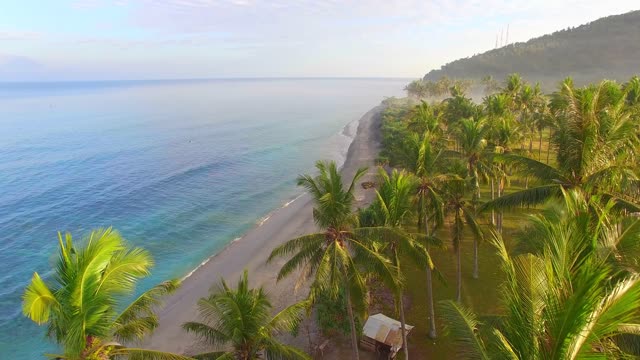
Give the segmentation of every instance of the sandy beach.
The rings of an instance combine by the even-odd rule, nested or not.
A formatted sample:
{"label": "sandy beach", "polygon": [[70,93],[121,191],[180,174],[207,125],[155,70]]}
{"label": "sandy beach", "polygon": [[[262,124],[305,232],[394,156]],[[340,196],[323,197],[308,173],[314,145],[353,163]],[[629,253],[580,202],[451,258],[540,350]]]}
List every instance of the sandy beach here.
{"label": "sandy beach", "polygon": [[[251,230],[239,240],[233,243],[202,266],[183,282],[182,287],[166,301],[166,305],[159,311],[160,325],[153,335],[143,343],[149,348],[180,353],[192,354],[205,350],[197,340],[180,329],[183,322],[197,320],[197,301],[208,294],[210,287],[219,283],[220,278],[224,278],[232,287],[246,268],[253,286],[263,285],[269,293],[275,310],[279,310],[307,296],[305,288],[294,292],[295,275],[276,283],[276,274],[286,259],[279,259],[270,264],[266,264],[266,260],[272,249],[290,239],[317,230],[312,218],[313,203],[308,195],[303,195],[294,202],[273,212],[267,221]],[[381,105],[369,110],[360,120],[356,135],[350,147],[344,164],[341,171],[346,181],[350,180],[357,169],[367,165],[370,169],[362,181],[370,180],[375,177],[376,171],[374,163],[378,153],[380,144],[379,134]],[[358,186],[356,192],[357,205],[360,207],[369,203],[374,195],[373,190],[365,190]]]}

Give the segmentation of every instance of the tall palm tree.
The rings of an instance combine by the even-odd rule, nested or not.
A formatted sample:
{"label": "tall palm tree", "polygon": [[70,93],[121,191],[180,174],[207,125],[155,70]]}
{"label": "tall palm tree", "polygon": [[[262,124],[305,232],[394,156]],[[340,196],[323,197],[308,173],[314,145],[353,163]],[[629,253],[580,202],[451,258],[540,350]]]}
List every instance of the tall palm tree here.
{"label": "tall palm tree", "polygon": [[483,238],[483,234],[475,217],[475,211],[472,205],[468,204],[464,199],[467,185],[464,181],[456,180],[451,180],[446,183],[447,204],[448,210],[453,213],[452,236],[452,246],[456,256],[457,289],[456,294],[456,298],[457,302],[461,302],[462,296],[462,268],[461,248],[463,237],[463,232],[466,224],[474,237],[474,275],[477,275],[478,263],[478,243]]}
{"label": "tall palm tree", "polygon": [[527,84],[523,85],[520,92],[519,100],[520,104],[521,122],[527,133],[527,137],[529,138],[529,149],[528,149],[530,156],[533,152],[533,136],[537,129],[540,136],[540,146],[541,148],[542,136],[542,130],[545,124],[544,120],[544,116],[546,108],[546,99],[542,93],[539,83],[538,83],[533,87]]}
{"label": "tall palm tree", "polygon": [[[489,129],[488,138],[490,145],[488,147],[490,151],[484,154],[487,158],[485,162],[487,166],[490,183],[491,195],[491,201],[495,200],[496,196],[500,197],[504,189],[507,171],[503,162],[494,155],[498,154],[511,153],[513,150],[513,145],[520,141],[522,130],[513,113],[509,108],[509,96],[503,92],[486,97],[484,100],[485,110],[487,116]],[[492,225],[496,225],[501,232],[502,212],[498,210],[497,219],[494,208],[491,212],[491,221]]]}
{"label": "tall palm tree", "polygon": [[503,160],[509,163],[522,174],[539,179],[542,183],[536,186],[509,194],[483,205],[482,209],[537,205],[561,194],[561,189],[580,188],[593,193],[601,193],[617,199],[619,203],[636,208],[632,203],[638,200],[624,193],[626,187],[636,182],[638,178],[633,164],[640,141],[637,130],[639,119],[625,106],[623,94],[615,83],[604,81],[596,86],[590,86],[580,89],[574,89],[570,81],[565,81],[560,92],[554,96],[553,105],[556,109],[553,141],[558,155],[557,167],[524,156],[512,154],[502,156]]}
{"label": "tall palm tree", "polygon": [[183,356],[151,350],[129,347],[123,344],[140,340],[151,333],[159,324],[153,309],[161,304],[161,298],[172,292],[179,286],[179,281],[173,280],[164,282],[143,293],[125,307],[119,301],[133,293],[137,281],[149,275],[154,262],[146,250],[128,245],[117,231],[108,228],[93,230],[80,247],[75,245],[69,233],[64,238],[59,234],[59,255],[56,261],[53,279],[47,283],[35,272],[23,295],[23,314],[39,325],[47,324],[47,335],[59,345],[63,353],[54,357],[71,360],[90,359],[106,359],[127,357],[131,359],[189,359]]}
{"label": "tall palm tree", "polygon": [[[490,130],[490,128],[484,118],[478,119],[469,118],[459,121],[458,138],[461,145],[459,154],[465,158],[467,163],[468,177],[471,186],[472,200],[470,205],[473,209],[477,206],[480,200],[480,178],[487,178],[492,177],[492,160],[493,156],[492,152],[487,151],[487,142],[486,138]],[[478,256],[479,238],[474,236],[474,258],[473,277],[477,279],[479,277]]]}
{"label": "tall palm tree", "polygon": [[[417,201],[418,229],[424,228],[425,236],[427,240],[426,247],[428,253],[432,235],[432,230],[442,225],[444,221],[444,202],[442,194],[443,183],[455,177],[453,175],[440,173],[440,165],[439,161],[442,154],[442,150],[436,150],[432,143],[432,137],[430,133],[425,133],[417,153],[415,166],[412,170],[416,175],[418,179],[418,190],[416,195]],[[435,311],[433,295],[433,276],[431,266],[426,266],[427,305],[429,312],[429,328],[428,333],[429,337],[433,339],[437,338],[437,333],[435,321]]]}
{"label": "tall palm tree", "polygon": [[457,137],[460,144],[460,149],[459,154],[464,157],[467,163],[468,176],[471,183],[473,202],[476,203],[480,200],[480,187],[479,183],[480,179],[480,171],[485,167],[482,163],[483,157],[487,144],[486,137],[490,129],[485,119],[477,119],[470,118],[466,119],[460,119],[459,126],[457,133]]}
{"label": "tall palm tree", "polygon": [[298,178],[298,184],[305,187],[315,202],[313,217],[321,232],[306,235],[290,240],[273,250],[267,261],[283,256],[290,256],[279,272],[278,279],[282,279],[296,270],[301,270],[303,278],[313,278],[310,295],[312,301],[322,292],[328,293],[331,297],[336,298],[341,290],[345,291],[347,303],[347,311],[350,323],[353,354],[355,359],[359,359],[357,334],[355,326],[354,308],[361,316],[366,313],[367,291],[365,280],[366,272],[373,272],[378,276],[393,290],[396,285],[396,271],[390,261],[370,248],[362,233],[358,233],[357,214],[353,211],[354,191],[357,180],[366,172],[366,168],[358,169],[348,187],[344,185],[335,163],[318,161],[315,165],[319,172],[319,176],[303,175]]}
{"label": "tall palm tree", "polygon": [[443,312],[448,321],[448,327],[456,342],[456,348],[464,358],[484,359],[495,358],[518,359],[625,358],[618,343],[619,335],[631,330],[636,331],[640,318],[637,307],[640,302],[640,275],[636,269],[616,265],[620,256],[629,255],[625,246],[630,245],[637,255],[640,232],[639,219],[616,220],[617,215],[612,214],[613,202],[602,208],[602,199],[588,199],[581,190],[563,191],[564,205],[544,215],[532,216],[527,241],[536,237],[539,246],[535,252],[512,255],[499,235],[494,234],[493,244],[497,250],[506,279],[501,288],[501,305],[505,312],[483,326],[471,310],[452,302],[443,303]]}
{"label": "tall palm tree", "polygon": [[[377,200],[371,205],[378,216],[377,227],[362,230],[368,232],[368,238],[377,242],[376,247],[377,251],[388,256],[397,272],[396,279],[403,279],[403,260],[408,259],[422,268],[432,269],[433,265],[426,248],[419,240],[405,231],[404,227],[405,223],[413,214],[413,198],[416,187],[416,181],[410,174],[403,171],[393,170],[390,177],[383,168],[380,168],[379,175],[380,183],[379,190],[376,190]],[[398,287],[395,292],[396,304],[400,314],[401,331],[405,360],[409,359],[408,345],[405,328],[406,323],[402,287]]]}
{"label": "tall palm tree", "polygon": [[289,306],[274,316],[271,315],[272,306],[265,291],[262,287],[255,289],[249,288],[248,273],[246,269],[239,281],[236,289],[231,289],[223,279],[217,289],[213,289],[208,297],[201,298],[198,303],[200,317],[205,322],[188,322],[183,324],[183,329],[205,340],[211,345],[217,348],[226,347],[231,349],[204,353],[193,357],[197,359],[236,360],[255,360],[263,358],[267,360],[304,360],[311,359],[308,355],[296,348],[282,343],[276,337],[283,333],[295,331],[305,315],[308,304],[303,302]]}

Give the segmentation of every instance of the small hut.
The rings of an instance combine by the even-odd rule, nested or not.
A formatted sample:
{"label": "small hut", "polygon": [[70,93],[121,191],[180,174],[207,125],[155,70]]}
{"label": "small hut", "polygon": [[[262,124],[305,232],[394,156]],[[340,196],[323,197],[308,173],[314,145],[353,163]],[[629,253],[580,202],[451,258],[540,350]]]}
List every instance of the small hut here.
{"label": "small hut", "polygon": [[[363,335],[360,343],[363,348],[373,351],[381,355],[383,359],[394,359],[399,351],[402,347],[402,340],[401,323],[380,313],[370,316],[367,320],[363,329]],[[406,334],[409,334],[413,327],[405,323]]]}

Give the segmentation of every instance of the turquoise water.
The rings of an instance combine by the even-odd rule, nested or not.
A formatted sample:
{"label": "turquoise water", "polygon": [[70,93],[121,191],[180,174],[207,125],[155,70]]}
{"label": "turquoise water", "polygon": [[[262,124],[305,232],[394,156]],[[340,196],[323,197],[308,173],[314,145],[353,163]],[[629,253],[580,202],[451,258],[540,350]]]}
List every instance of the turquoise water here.
{"label": "turquoise water", "polygon": [[294,184],[298,173],[312,171],[315,159],[343,159],[359,118],[386,96],[400,96],[407,79],[267,79],[261,80],[235,80],[0,84],[0,355],[20,360],[42,358],[42,352],[56,350],[44,337],[44,331],[22,317],[20,307],[20,294],[34,271],[48,278],[57,243],[56,231],[70,231],[78,238],[94,227],[114,226],[132,243],[143,246],[152,252],[157,264],[151,277],[140,286],[140,291],[164,279],[184,276],[204,260],[255,225],[271,211],[301,193]]}

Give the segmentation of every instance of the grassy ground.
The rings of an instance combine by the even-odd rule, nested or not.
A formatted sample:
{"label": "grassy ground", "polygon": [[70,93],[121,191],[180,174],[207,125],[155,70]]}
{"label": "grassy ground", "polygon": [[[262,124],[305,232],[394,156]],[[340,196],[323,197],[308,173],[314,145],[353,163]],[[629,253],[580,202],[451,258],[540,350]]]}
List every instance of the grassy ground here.
{"label": "grassy ground", "polygon": [[[438,317],[440,303],[444,300],[454,300],[456,293],[456,258],[452,246],[451,219],[447,219],[444,226],[436,232],[447,248],[441,249],[431,249],[431,255],[437,268],[446,282],[434,278],[434,295],[436,306],[436,319],[438,338],[433,340],[427,336],[428,326],[428,315],[426,287],[426,271],[410,265],[406,267],[406,289],[409,300],[406,309],[407,323],[415,327],[408,339],[411,353],[411,359],[448,359],[455,358],[455,348],[450,338],[446,336],[446,330],[442,319]],[[499,290],[503,277],[499,260],[492,245],[486,241],[479,246],[479,279],[472,279],[473,255],[473,236],[470,231],[465,230],[462,246],[462,303],[474,310],[478,316],[500,314],[499,296]],[[515,238],[520,235],[527,222],[526,215],[537,211],[534,209],[517,209],[504,212],[503,221],[503,237],[509,247],[513,243]],[[524,179],[516,179],[511,180],[508,192],[516,191],[524,188]],[[486,201],[491,198],[489,187],[485,184],[481,188],[481,200]],[[479,221],[486,230],[490,220],[490,213],[479,215]]]}
{"label": "grassy ground", "polygon": [[[455,351],[450,339],[445,334],[443,321],[437,316],[439,301],[455,299],[456,287],[456,259],[450,243],[451,235],[447,224],[438,234],[447,244],[447,249],[432,249],[431,254],[437,268],[445,279],[446,283],[434,280],[434,294],[436,305],[436,320],[438,335],[436,340],[429,339],[427,335],[428,325],[428,314],[426,292],[426,274],[424,270],[413,267],[406,271],[407,291],[411,303],[406,310],[407,322],[415,327],[409,338],[412,359],[451,359]],[[473,253],[473,236],[465,231],[465,238],[461,247],[463,261],[462,266],[462,277],[463,281],[462,300],[463,304],[470,307],[479,315],[499,314],[499,288],[503,278],[498,259],[492,246],[486,242],[481,244],[479,250],[479,279],[472,279]],[[514,212],[504,215],[504,228],[505,238],[510,238],[509,234],[520,230],[522,215]]]}

